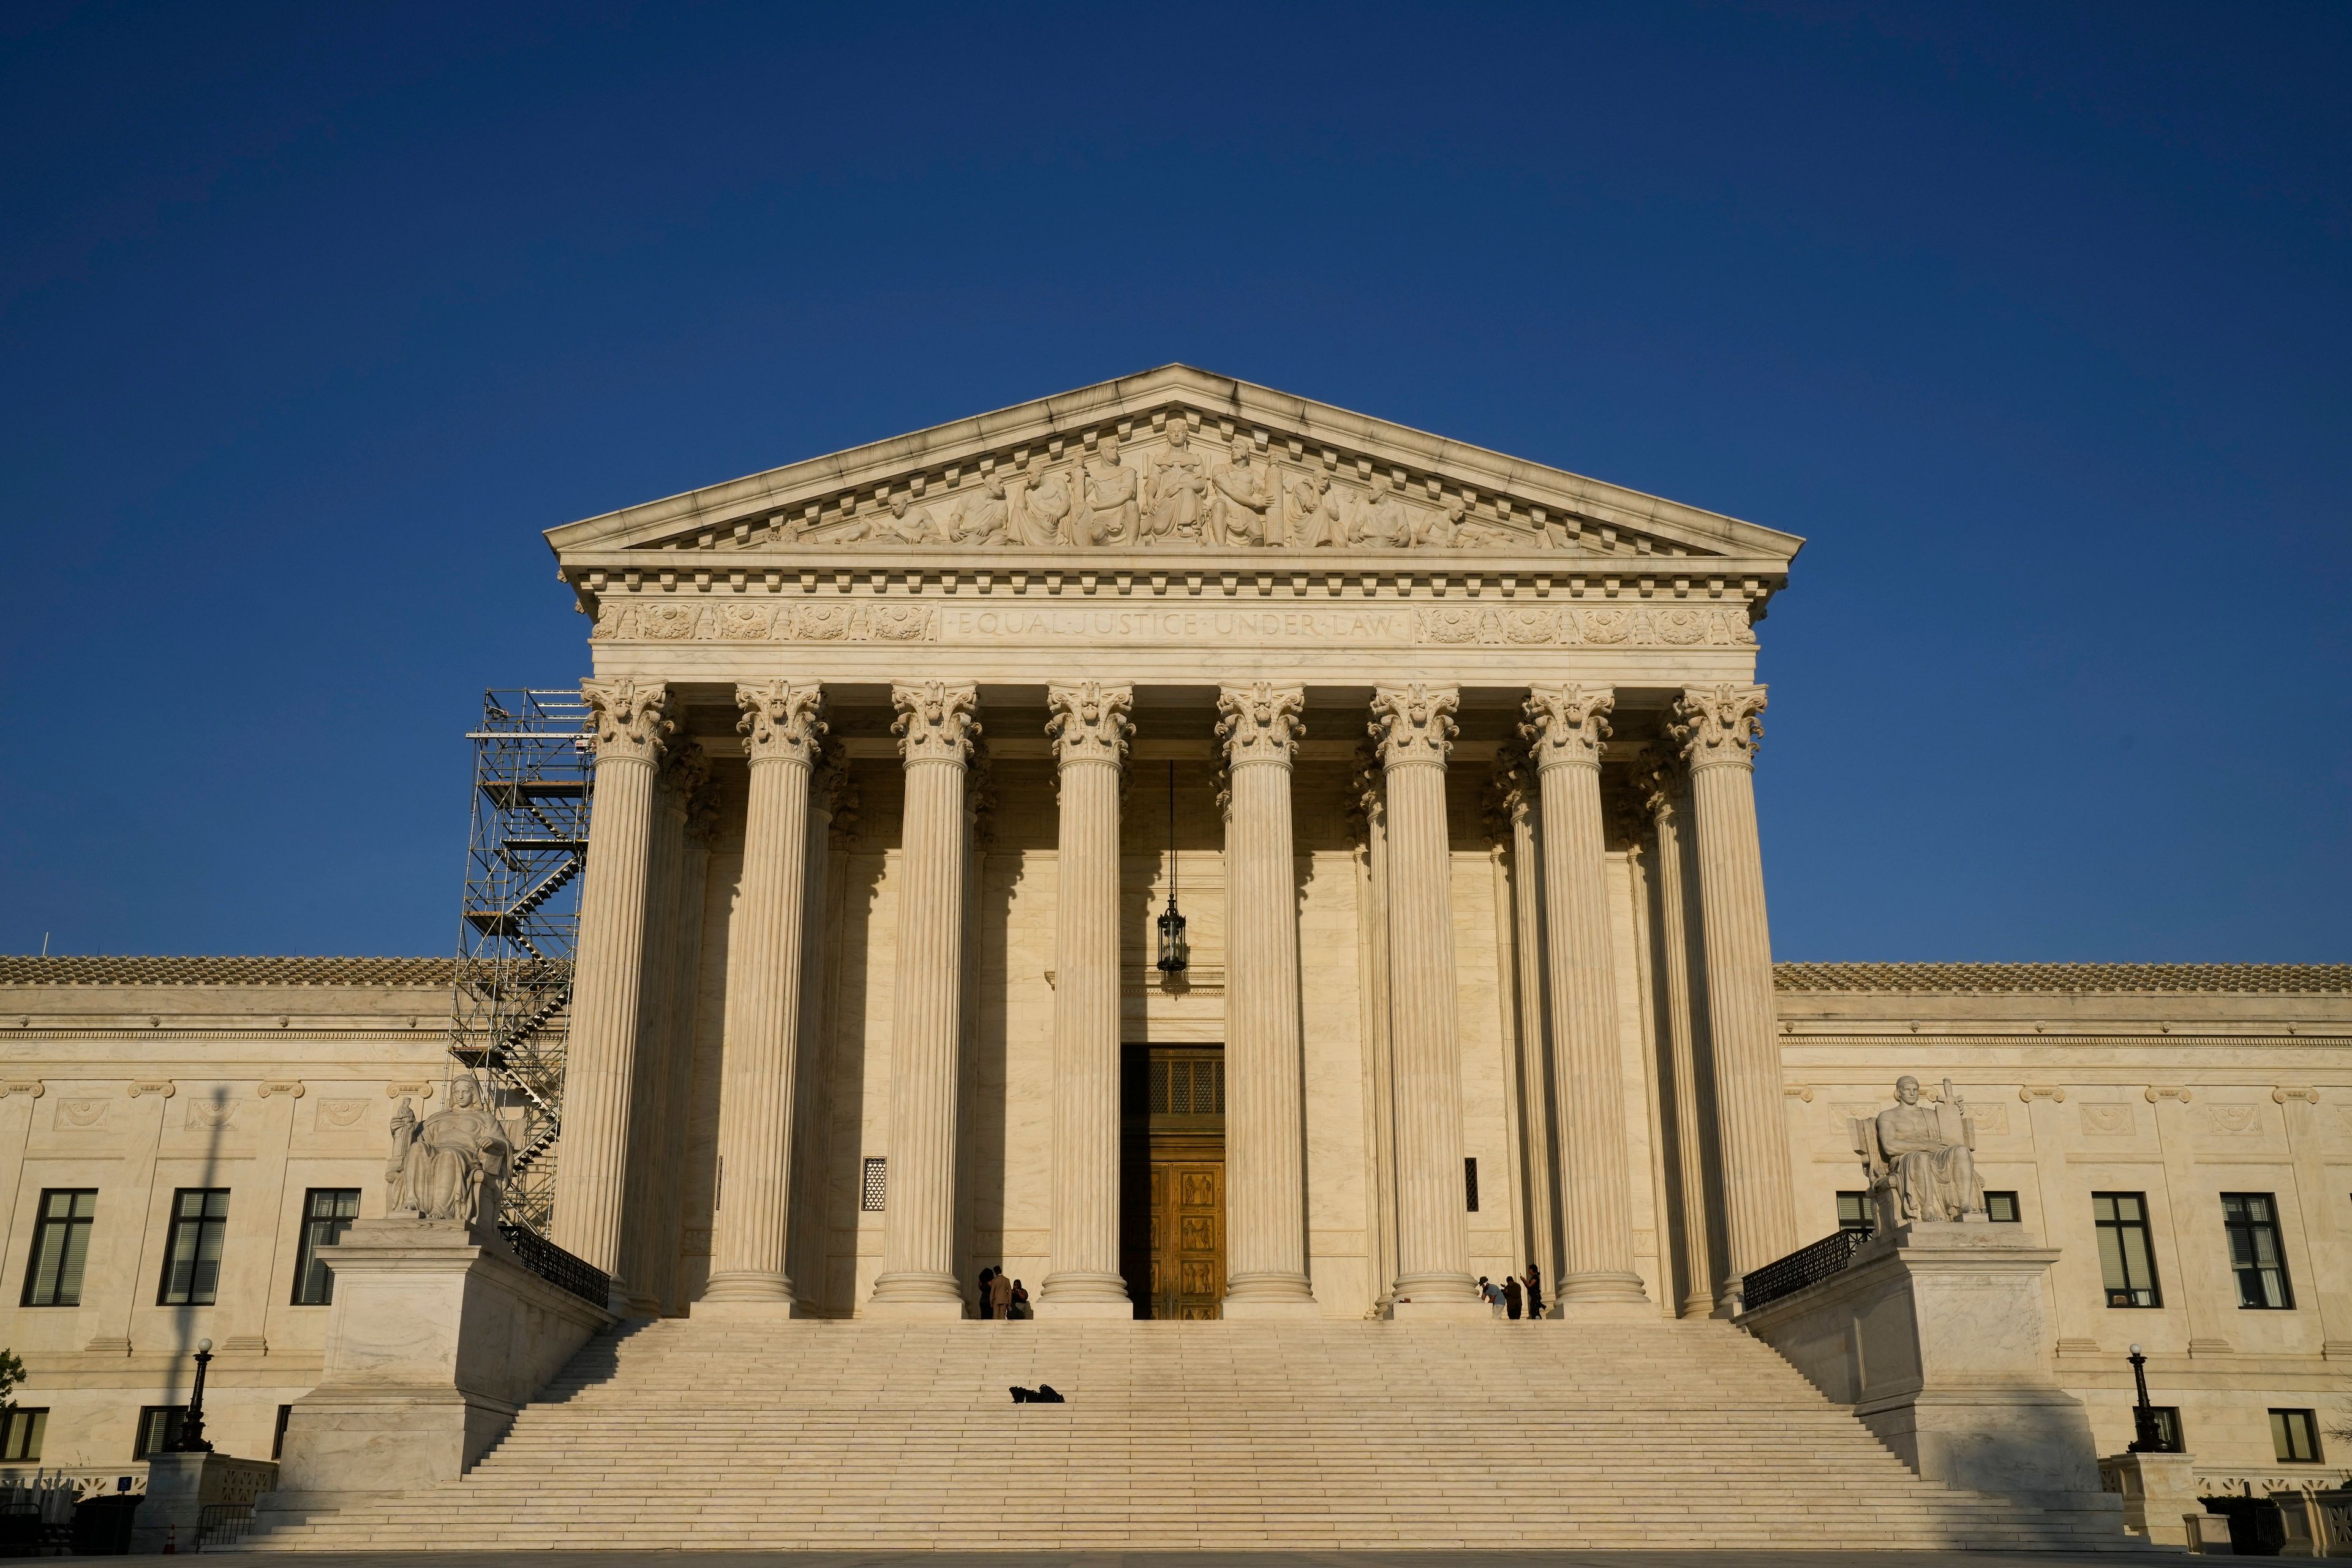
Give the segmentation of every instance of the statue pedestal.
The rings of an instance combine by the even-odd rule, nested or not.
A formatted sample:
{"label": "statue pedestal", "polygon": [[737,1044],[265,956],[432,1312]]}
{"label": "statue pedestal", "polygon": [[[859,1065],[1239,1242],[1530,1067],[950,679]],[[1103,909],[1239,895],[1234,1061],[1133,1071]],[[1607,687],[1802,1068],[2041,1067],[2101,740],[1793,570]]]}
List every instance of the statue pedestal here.
{"label": "statue pedestal", "polygon": [[340,1501],[355,1494],[407,1490],[458,1478],[504,1433],[512,1417],[589,1338],[619,1321],[615,1315],[541,1279],[457,1222],[358,1220],[320,1257],[335,1272],[320,1383],[290,1408],[274,1508]]}
{"label": "statue pedestal", "polygon": [[2188,1454],[2126,1453],[2098,1459],[2103,1484],[2122,1500],[2126,1530],[2153,1545],[2187,1547],[2190,1542],[2185,1516],[2203,1512],[2198,1495],[2193,1457]]}
{"label": "statue pedestal", "polygon": [[2060,1252],[2033,1243],[2012,1226],[1914,1222],[1874,1236],[1842,1273],[1737,1316],[1735,1322],[1771,1345],[1834,1402],[1846,1405],[1917,1474],[1957,1487],[2012,1496],[2041,1506],[2120,1511],[2121,1499],[2103,1492],[2090,1426],[2083,1405],[2054,1383],[2053,1335],[2044,1302],[2044,1274]]}

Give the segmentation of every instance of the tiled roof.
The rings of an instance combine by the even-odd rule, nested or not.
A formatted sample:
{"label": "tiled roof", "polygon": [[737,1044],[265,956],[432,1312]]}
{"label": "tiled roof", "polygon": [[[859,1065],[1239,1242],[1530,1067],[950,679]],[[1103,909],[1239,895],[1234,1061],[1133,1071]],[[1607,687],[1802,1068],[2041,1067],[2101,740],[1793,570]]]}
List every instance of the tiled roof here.
{"label": "tiled roof", "polygon": [[2278,994],[2352,994],[2352,964],[2175,963],[1781,963],[1774,965],[1776,990],[1782,993],[2107,994],[2172,993]]}
{"label": "tiled roof", "polygon": [[0,955],[0,985],[47,986],[218,985],[449,987],[455,979],[455,959],[444,957],[129,956],[58,956]]}

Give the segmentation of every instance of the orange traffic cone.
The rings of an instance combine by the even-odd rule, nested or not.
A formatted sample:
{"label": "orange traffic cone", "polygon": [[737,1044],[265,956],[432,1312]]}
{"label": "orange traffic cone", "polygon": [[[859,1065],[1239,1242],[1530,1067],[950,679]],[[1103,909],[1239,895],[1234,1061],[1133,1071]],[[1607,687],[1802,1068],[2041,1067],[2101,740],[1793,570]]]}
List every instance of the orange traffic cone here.
{"label": "orange traffic cone", "polygon": [[167,1539],[162,1550],[163,1553],[172,1554],[176,1552],[175,1525],[167,1525]]}

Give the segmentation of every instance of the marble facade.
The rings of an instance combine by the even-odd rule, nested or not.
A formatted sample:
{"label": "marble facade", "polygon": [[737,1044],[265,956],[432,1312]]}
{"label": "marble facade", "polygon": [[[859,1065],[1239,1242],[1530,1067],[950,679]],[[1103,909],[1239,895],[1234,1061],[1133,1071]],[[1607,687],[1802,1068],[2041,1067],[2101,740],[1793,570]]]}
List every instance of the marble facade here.
{"label": "marble facade", "polygon": [[[2352,971],[2341,966],[1772,965],[1752,778],[1759,731],[1757,626],[1788,578],[1796,537],[1202,373],[1172,367],[555,529],[550,540],[591,634],[597,787],[565,1098],[555,1241],[615,1279],[616,1311],[961,1317],[983,1264],[1027,1280],[1043,1316],[1131,1313],[1121,1262],[1121,1051],[1143,1044],[1224,1047],[1226,1316],[1487,1317],[1473,1284],[1536,1264],[1567,1318],[1706,1316],[1731,1310],[1740,1277],[1838,1226],[1841,1194],[1869,1185],[1853,1135],[1906,1075],[1967,1097],[1975,1174],[2045,1249],[2058,1384],[2083,1402],[2103,1452],[2129,1440],[2127,1342],[2146,1342],[2202,1461],[2266,1467],[2265,1406],[2337,1402],[2352,1352]],[[275,1412],[319,1381],[323,1317],[288,1302],[306,1191],[357,1188],[363,1219],[383,1215],[383,1153],[403,1096],[436,1110],[449,975],[427,961],[0,960],[0,1161],[4,1329],[50,1408],[47,1463],[120,1463],[139,1406],[173,1404],[187,1342],[215,1339],[213,1431],[233,1453],[266,1455]],[[220,1296],[205,1307],[150,1306],[174,1191],[231,1191]],[[100,1193],[84,1305],[16,1307],[44,1191]],[[2104,1305],[2090,1194],[2129,1189],[2157,1214],[2164,1303],[2126,1312]],[[2276,1194],[2296,1307],[2238,1310],[2217,1194]],[[1154,920],[1173,891],[1189,924],[1190,966],[1173,978],[1154,968]],[[866,1162],[880,1157],[887,1197],[866,1207]]]}

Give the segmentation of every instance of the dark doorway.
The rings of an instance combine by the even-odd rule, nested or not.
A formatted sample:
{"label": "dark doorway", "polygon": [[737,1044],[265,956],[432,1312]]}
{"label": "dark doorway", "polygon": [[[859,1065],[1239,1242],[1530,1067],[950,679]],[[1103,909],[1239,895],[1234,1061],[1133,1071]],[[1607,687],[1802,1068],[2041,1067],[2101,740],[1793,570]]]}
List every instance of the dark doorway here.
{"label": "dark doorway", "polygon": [[1122,1077],[1121,1267],[1139,1318],[1201,1321],[1219,1318],[1225,1280],[1224,1126],[1224,1064],[1222,1046],[1130,1046],[1126,1048]]}

